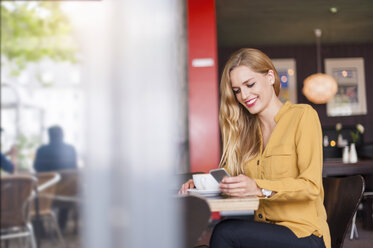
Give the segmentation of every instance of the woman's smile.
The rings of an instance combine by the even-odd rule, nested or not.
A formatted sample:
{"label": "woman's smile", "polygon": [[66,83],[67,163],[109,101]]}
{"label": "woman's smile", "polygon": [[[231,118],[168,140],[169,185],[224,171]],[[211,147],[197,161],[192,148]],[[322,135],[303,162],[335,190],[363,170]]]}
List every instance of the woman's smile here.
{"label": "woman's smile", "polygon": [[249,108],[254,106],[257,101],[257,97],[256,97],[254,98],[253,98],[249,100],[245,101],[246,106]]}

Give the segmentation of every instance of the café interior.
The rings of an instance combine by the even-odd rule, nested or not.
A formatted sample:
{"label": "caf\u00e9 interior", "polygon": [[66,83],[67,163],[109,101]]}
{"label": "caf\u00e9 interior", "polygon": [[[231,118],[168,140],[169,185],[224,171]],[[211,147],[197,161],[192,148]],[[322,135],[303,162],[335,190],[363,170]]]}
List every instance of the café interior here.
{"label": "caf\u00e9 interior", "polygon": [[[223,148],[219,119],[220,97],[219,86],[225,64],[233,53],[242,48],[255,48],[267,54],[279,74],[281,89],[278,97],[283,102],[310,105],[318,114],[322,131],[322,176],[325,208],[331,237],[331,247],[361,248],[373,246],[373,100],[369,97],[373,90],[373,2],[369,0],[317,0],[311,1],[277,0],[188,0],[184,1],[156,0],[119,1],[103,0],[62,1],[1,1],[1,228],[0,237],[1,247],[67,247],[71,248],[136,247],[209,247],[210,237],[217,223],[228,218],[250,218],[265,199],[255,196],[236,198],[215,191],[206,193],[196,182],[199,175],[211,177],[210,171],[219,167]],[[193,178],[197,189],[188,189],[188,194],[178,194],[181,185]]]}

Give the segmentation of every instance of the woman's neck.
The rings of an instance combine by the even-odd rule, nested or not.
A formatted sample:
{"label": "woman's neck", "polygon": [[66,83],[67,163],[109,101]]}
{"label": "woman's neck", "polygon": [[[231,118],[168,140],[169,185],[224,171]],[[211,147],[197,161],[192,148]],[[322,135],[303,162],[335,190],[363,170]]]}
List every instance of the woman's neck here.
{"label": "woman's neck", "polygon": [[262,135],[262,152],[266,148],[267,144],[272,133],[276,125],[275,118],[275,117],[281,108],[283,104],[282,103],[276,96],[270,103],[270,104],[263,112],[258,115],[259,119],[260,127]]}
{"label": "woman's neck", "polygon": [[271,101],[268,107],[258,115],[260,122],[260,124],[262,131],[266,130],[270,130],[270,132],[273,130],[276,125],[275,119],[275,115],[276,116],[283,105],[283,103],[276,97],[274,97]]}

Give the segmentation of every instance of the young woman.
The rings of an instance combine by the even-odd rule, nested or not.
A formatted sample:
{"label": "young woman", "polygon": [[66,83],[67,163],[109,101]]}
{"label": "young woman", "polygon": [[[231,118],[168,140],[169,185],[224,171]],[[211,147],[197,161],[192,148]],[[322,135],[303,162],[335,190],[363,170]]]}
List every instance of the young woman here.
{"label": "young woman", "polygon": [[[226,168],[232,177],[224,178],[220,186],[221,191],[228,195],[240,197],[247,196],[260,196],[260,202],[259,207],[254,216],[254,221],[244,220],[224,220],[215,227],[210,242],[210,248],[223,247],[281,247],[330,247],[330,236],[323,204],[322,167],[323,162],[322,153],[322,135],[320,123],[317,113],[311,106],[303,104],[282,103],[278,98],[280,87],[280,80],[277,72],[268,56],[256,49],[241,49],[231,56],[224,69],[220,85],[221,99],[219,118],[223,143],[223,153],[220,166]],[[194,186],[193,181],[190,180],[182,186],[181,193]]]}

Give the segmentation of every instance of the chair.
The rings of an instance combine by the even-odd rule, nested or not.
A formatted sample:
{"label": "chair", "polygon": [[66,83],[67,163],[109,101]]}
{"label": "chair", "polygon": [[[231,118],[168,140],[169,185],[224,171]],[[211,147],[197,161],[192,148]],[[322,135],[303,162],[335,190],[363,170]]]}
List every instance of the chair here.
{"label": "chair", "polygon": [[31,176],[10,175],[10,176],[1,177],[1,217],[0,221],[1,225],[0,238],[2,240],[6,240],[18,238],[28,237],[32,248],[36,248],[36,244],[34,232],[29,217],[30,210],[29,206],[30,202],[33,197],[33,191],[36,187],[36,179]]}
{"label": "chair", "polygon": [[363,228],[367,229],[368,230],[373,230],[373,192],[369,192],[365,191],[363,195],[363,201],[365,201],[365,210],[364,208],[364,204],[363,207]]}
{"label": "chair", "polygon": [[78,229],[77,225],[78,221],[79,189],[79,171],[74,169],[67,170],[62,170],[56,171],[61,177],[61,179],[56,186],[55,199],[54,197],[53,207],[60,209],[59,217],[61,222],[68,222],[68,214],[70,210],[73,210],[75,223],[74,228],[74,233],[77,233]]}
{"label": "chair", "polygon": [[210,219],[211,213],[210,209],[206,201],[202,198],[197,196],[188,195],[180,197],[182,206],[182,212],[184,227],[184,231],[185,235],[184,240],[184,247],[187,248],[193,247],[206,229],[208,225]]}
{"label": "chair", "polygon": [[61,199],[61,201],[65,201],[64,200],[68,202],[72,201],[76,201],[76,199],[73,199],[78,196],[79,192],[79,174],[78,170],[70,169],[72,170],[63,170],[55,171],[61,176],[61,180],[58,182],[55,195],[56,193],[57,200]]}
{"label": "chair", "polygon": [[[357,232],[356,219],[356,214],[358,213],[355,213],[352,220],[352,223],[350,236],[350,240],[352,240],[354,239],[354,235],[355,236],[357,240],[359,237],[358,230]],[[363,199],[368,200],[370,200],[370,203],[373,196],[373,192],[364,192],[363,195]],[[371,214],[368,218],[372,218]],[[371,204],[370,207],[371,209]],[[362,206],[362,203],[361,204]]]}
{"label": "chair", "polygon": [[324,200],[325,209],[328,217],[327,220],[330,230],[332,248],[338,248],[342,247],[348,229],[353,217],[356,212],[363,195],[365,185],[364,180],[361,176],[357,175],[358,176],[352,176],[340,178],[335,178],[331,177],[323,178],[323,183],[325,195]]}
{"label": "chair", "polygon": [[[370,188],[370,191],[365,191],[363,195],[363,202],[365,201],[366,203],[365,210],[363,206],[363,227],[367,228],[368,229],[372,229],[373,218],[372,213],[373,209],[372,205],[373,197],[373,190],[372,192]],[[358,150],[359,158],[362,158],[373,159],[373,143],[369,143],[358,147]],[[355,214],[352,223],[352,225],[350,237],[351,241],[354,237],[358,238],[359,237],[356,225],[356,212]],[[369,181],[373,180],[373,176],[371,175],[364,175],[367,184]],[[370,184],[370,187],[372,187],[372,184]],[[366,186],[369,187],[369,185]]]}
{"label": "chair", "polygon": [[37,212],[34,204],[31,213],[32,218],[36,218],[38,213],[41,219],[45,221],[46,219],[52,225],[56,233],[58,238],[63,246],[65,247],[65,242],[59,227],[57,223],[57,219],[52,209],[52,205],[56,189],[56,184],[60,181],[60,176],[58,173],[50,172],[45,172],[41,173],[37,173],[36,176],[38,180],[38,203],[39,211]]}

